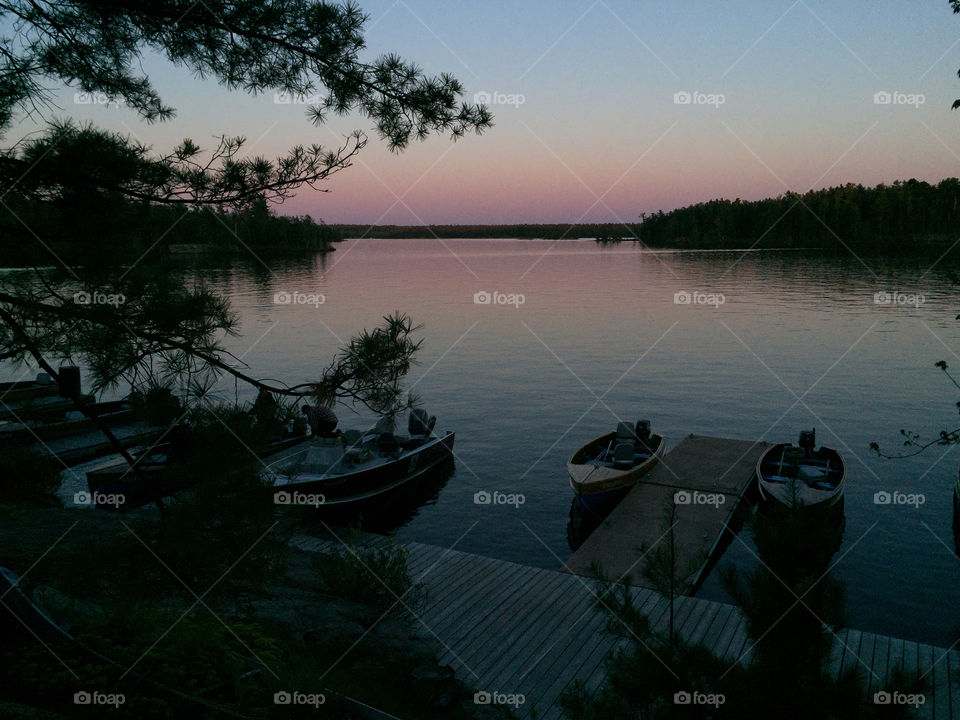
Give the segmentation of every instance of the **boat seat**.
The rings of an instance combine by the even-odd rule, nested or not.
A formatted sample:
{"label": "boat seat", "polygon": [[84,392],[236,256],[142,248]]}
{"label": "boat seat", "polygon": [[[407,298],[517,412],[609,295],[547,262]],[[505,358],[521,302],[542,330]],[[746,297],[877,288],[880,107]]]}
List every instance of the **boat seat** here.
{"label": "boat seat", "polygon": [[633,466],[634,462],[634,442],[622,440],[616,444],[614,451],[614,464],[617,469],[625,469]]}
{"label": "boat seat", "polygon": [[302,462],[297,465],[296,469],[300,472],[322,474],[332,470],[337,470],[334,466],[339,464],[344,454],[344,450],[340,440],[323,438],[316,441],[314,445],[310,448]]}
{"label": "boat seat", "polygon": [[618,441],[627,440],[633,442],[635,435],[635,429],[631,424],[624,422],[619,422],[617,426],[617,437]]}
{"label": "boat seat", "polygon": [[383,432],[379,434],[377,441],[378,450],[381,454],[386,455],[392,454],[398,452],[400,448],[400,445],[394,433],[388,432]]}

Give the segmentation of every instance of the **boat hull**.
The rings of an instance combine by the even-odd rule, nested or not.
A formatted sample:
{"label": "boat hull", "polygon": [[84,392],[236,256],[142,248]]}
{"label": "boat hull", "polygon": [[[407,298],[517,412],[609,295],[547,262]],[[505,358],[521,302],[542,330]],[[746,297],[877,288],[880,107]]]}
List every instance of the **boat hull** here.
{"label": "boat hull", "polygon": [[[346,473],[317,475],[303,474],[293,479],[286,475],[269,471],[273,479],[273,490],[277,504],[301,504],[298,496],[312,496],[318,499],[315,506],[334,508],[347,506],[376,499],[404,486],[451,457],[456,433],[448,432],[444,435],[434,438],[414,449],[403,453],[396,459]],[[268,469],[271,463],[267,460]]]}
{"label": "boat hull", "polygon": [[813,454],[817,460],[829,460],[839,479],[833,489],[819,489],[810,487],[800,480],[795,480],[796,488],[790,483],[773,480],[774,474],[770,472],[771,465],[778,462],[785,449],[792,447],[790,443],[782,443],[773,446],[763,453],[757,462],[756,473],[761,500],[768,503],[790,507],[797,503],[805,507],[833,507],[842,499],[845,487],[846,466],[842,458],[835,450],[822,447]]}
{"label": "boat hull", "polygon": [[[97,507],[109,510],[124,510],[135,509],[196,486],[193,482],[185,481],[183,477],[172,469],[166,458],[163,444],[153,448],[150,456],[136,458],[138,472],[133,472],[126,460],[119,460],[108,466],[86,472],[87,486]],[[302,437],[279,440],[268,449],[271,454],[303,441]],[[114,504],[115,499],[122,496],[122,503]],[[235,466],[231,465],[224,469],[229,470]]]}

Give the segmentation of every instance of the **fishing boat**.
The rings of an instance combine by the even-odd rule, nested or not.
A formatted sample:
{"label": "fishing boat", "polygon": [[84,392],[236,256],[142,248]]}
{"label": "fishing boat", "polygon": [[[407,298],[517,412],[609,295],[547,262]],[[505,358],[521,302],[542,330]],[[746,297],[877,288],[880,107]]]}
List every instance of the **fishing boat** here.
{"label": "fishing boat", "polygon": [[[118,457],[106,465],[86,471],[86,479],[91,501],[102,509],[115,510],[129,510],[149,504],[195,486],[195,478],[180,471],[190,460],[192,456],[189,452],[185,455],[182,451],[172,454],[172,443],[166,442],[154,444],[144,450],[132,453],[133,467],[123,457]],[[302,436],[274,440],[266,449],[264,454],[273,454],[302,442]],[[253,456],[241,451],[236,456],[237,463],[224,465],[223,471],[230,471],[247,460],[253,460]],[[122,498],[122,502],[116,502],[116,498]],[[168,436],[174,432],[167,430]]]}
{"label": "fishing boat", "polygon": [[[96,423],[74,407],[70,400],[70,409],[62,408],[62,412],[35,420],[26,420],[22,422],[0,422],[0,446],[30,444],[42,440],[83,432],[97,428]],[[92,403],[89,407],[89,411],[96,415],[102,424],[109,426],[134,421],[136,413],[132,405],[126,400]]]}
{"label": "fishing boat", "polygon": [[[131,466],[125,459],[120,458],[102,467],[86,471],[86,479],[92,502],[101,508],[114,510],[138,508],[174,493],[183,488],[172,480],[167,457],[167,444],[160,444],[145,451],[132,455],[135,464]],[[117,503],[107,500],[121,497],[123,502]]]}
{"label": "fishing boat", "polygon": [[406,485],[451,457],[456,435],[450,431],[440,435],[433,432],[437,418],[418,408],[410,412],[407,435],[397,435],[392,430],[392,422],[382,422],[365,433],[350,430],[338,437],[313,437],[263,460],[266,467],[262,477],[273,486],[275,503],[285,505],[311,504],[315,507],[340,508],[378,499]]}
{"label": "fishing boat", "polygon": [[766,451],[758,461],[756,471],[761,498],[787,507],[796,505],[832,507],[843,497],[846,466],[838,451],[824,447],[816,448],[815,430],[802,431],[797,446],[786,443],[776,444]]}
{"label": "fishing boat", "polygon": [[0,383],[0,402],[9,403],[17,403],[39,397],[53,396],[59,394],[59,388],[48,373],[39,373],[34,380],[5,382]]}
{"label": "fishing boat", "polygon": [[618,502],[634,484],[658,463],[664,453],[665,441],[663,435],[651,434],[649,420],[640,420],[633,426],[624,422],[618,423],[617,430],[597,437],[575,451],[567,464],[570,484],[576,494],[581,508],[588,511],[599,512]]}

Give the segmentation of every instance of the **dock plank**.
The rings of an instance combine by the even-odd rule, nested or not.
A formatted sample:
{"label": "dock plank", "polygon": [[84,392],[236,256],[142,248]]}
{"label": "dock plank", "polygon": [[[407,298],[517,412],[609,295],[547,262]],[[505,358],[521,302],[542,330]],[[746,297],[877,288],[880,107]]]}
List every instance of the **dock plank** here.
{"label": "dock plank", "polygon": [[949,661],[948,674],[950,694],[951,710],[951,716],[956,717],[960,712],[960,652],[951,649],[948,655]]}
{"label": "dock plank", "polygon": [[848,631],[844,630],[840,630],[833,639],[830,656],[826,666],[827,671],[831,676],[836,677],[839,673],[842,666],[843,658],[846,649],[845,645],[847,638]]}
{"label": "dock plank", "polygon": [[950,695],[948,665],[948,651],[937,648],[934,652],[933,685],[934,711],[936,719],[947,718],[952,718],[950,703]]}
{"label": "dock plank", "polygon": [[712,624],[702,639],[702,644],[713,652],[722,634],[728,623],[735,622],[739,619],[740,615],[736,611],[735,607],[731,605],[720,605],[720,608]]}
{"label": "dock plank", "polygon": [[870,675],[868,689],[868,696],[872,696],[875,691],[888,688],[889,684],[887,677],[887,672],[889,648],[889,637],[877,636],[872,664],[873,673]]}
{"label": "dock plank", "polygon": [[918,647],[918,667],[919,677],[928,684],[928,688],[926,692],[926,701],[919,709],[918,715],[922,718],[932,720],[936,717],[934,705],[934,694],[932,691],[934,679],[933,667],[935,648],[921,643]]}

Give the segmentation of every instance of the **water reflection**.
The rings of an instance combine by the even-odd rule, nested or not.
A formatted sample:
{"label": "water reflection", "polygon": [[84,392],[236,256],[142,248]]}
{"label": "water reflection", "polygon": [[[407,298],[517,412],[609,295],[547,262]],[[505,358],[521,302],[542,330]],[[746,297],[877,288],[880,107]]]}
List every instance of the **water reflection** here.
{"label": "water reflection", "polygon": [[754,540],[761,562],[780,578],[803,577],[818,577],[827,571],[831,560],[842,544],[846,523],[844,508],[845,497],[831,507],[789,507],[773,502],[759,502],[752,524]]}

